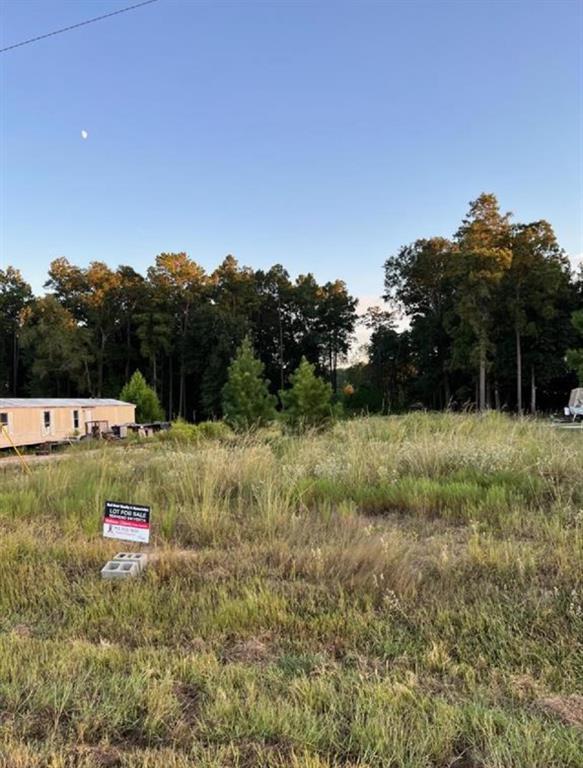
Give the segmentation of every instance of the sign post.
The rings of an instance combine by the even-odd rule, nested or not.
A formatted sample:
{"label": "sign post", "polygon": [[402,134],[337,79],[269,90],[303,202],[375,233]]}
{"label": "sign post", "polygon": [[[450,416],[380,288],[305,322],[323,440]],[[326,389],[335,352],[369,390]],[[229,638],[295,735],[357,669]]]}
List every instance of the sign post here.
{"label": "sign post", "polygon": [[148,544],[150,536],[150,507],[133,504],[110,501],[105,501],[103,525],[103,537],[134,542]]}

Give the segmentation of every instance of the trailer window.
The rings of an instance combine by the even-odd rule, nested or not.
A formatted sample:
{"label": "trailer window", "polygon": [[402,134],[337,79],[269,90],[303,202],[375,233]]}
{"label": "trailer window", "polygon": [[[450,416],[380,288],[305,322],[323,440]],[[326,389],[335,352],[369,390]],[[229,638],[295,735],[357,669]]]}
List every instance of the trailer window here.
{"label": "trailer window", "polygon": [[79,411],[77,410],[73,410],[73,428],[76,430],[80,429],[79,428]]}
{"label": "trailer window", "polygon": [[8,413],[4,412],[0,413],[0,428],[6,428],[7,431],[8,429]]}
{"label": "trailer window", "polygon": [[43,416],[43,420],[44,428],[48,430],[49,428],[50,430],[51,422],[51,415],[50,411],[44,411]]}

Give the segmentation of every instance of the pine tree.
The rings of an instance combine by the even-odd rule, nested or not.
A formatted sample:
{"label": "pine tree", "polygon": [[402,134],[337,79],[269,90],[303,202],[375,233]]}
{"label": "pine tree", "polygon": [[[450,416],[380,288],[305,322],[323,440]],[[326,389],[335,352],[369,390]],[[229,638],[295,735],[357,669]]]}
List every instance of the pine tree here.
{"label": "pine tree", "polygon": [[255,356],[250,339],[246,337],[240,346],[228,370],[228,379],[223,389],[223,413],[226,422],[236,429],[245,430],[261,426],[274,419],[276,398],[269,393],[269,381],[263,378],[264,364]]}
{"label": "pine tree", "polygon": [[121,400],[132,403],[136,405],[136,420],[141,423],[163,420],[165,416],[157,395],[153,388],[149,386],[140,371],[136,371],[130,380],[122,389],[120,395]]}
{"label": "pine tree", "polygon": [[294,429],[302,430],[312,427],[320,427],[331,421],[334,415],[334,410],[332,404],[332,388],[330,384],[315,375],[315,367],[307,361],[304,356],[295,372],[290,377],[291,389],[279,393],[284,407],[283,416],[285,422]]}

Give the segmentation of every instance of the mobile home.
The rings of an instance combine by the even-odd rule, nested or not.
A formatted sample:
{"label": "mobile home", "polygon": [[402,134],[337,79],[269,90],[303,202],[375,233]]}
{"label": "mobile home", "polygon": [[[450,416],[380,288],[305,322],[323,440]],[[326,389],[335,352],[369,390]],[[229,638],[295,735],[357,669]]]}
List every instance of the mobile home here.
{"label": "mobile home", "polygon": [[112,427],[135,422],[135,405],[112,399],[72,399],[50,398],[14,398],[12,399],[0,399],[0,448],[10,447],[12,443],[18,446],[34,445],[65,440],[77,436],[100,433],[109,431]]}

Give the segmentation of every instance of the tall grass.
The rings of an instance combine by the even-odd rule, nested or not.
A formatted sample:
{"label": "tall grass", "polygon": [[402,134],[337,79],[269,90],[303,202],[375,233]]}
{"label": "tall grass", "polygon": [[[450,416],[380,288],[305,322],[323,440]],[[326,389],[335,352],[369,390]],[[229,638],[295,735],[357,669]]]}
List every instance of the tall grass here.
{"label": "tall grass", "polygon": [[[217,431],[155,442],[72,453],[62,461],[36,466],[30,476],[0,463],[0,766],[297,766],[524,767],[583,766],[581,729],[540,705],[551,696],[576,709],[583,686],[583,441],[578,433],[554,431],[541,423],[500,417],[414,414],[396,418],[371,418],[342,423],[329,432],[294,437],[271,430],[244,438]],[[153,509],[153,562],[142,578],[122,584],[102,583],[98,571],[107,558],[125,545],[101,539],[100,522],[105,498],[150,503]]]}

